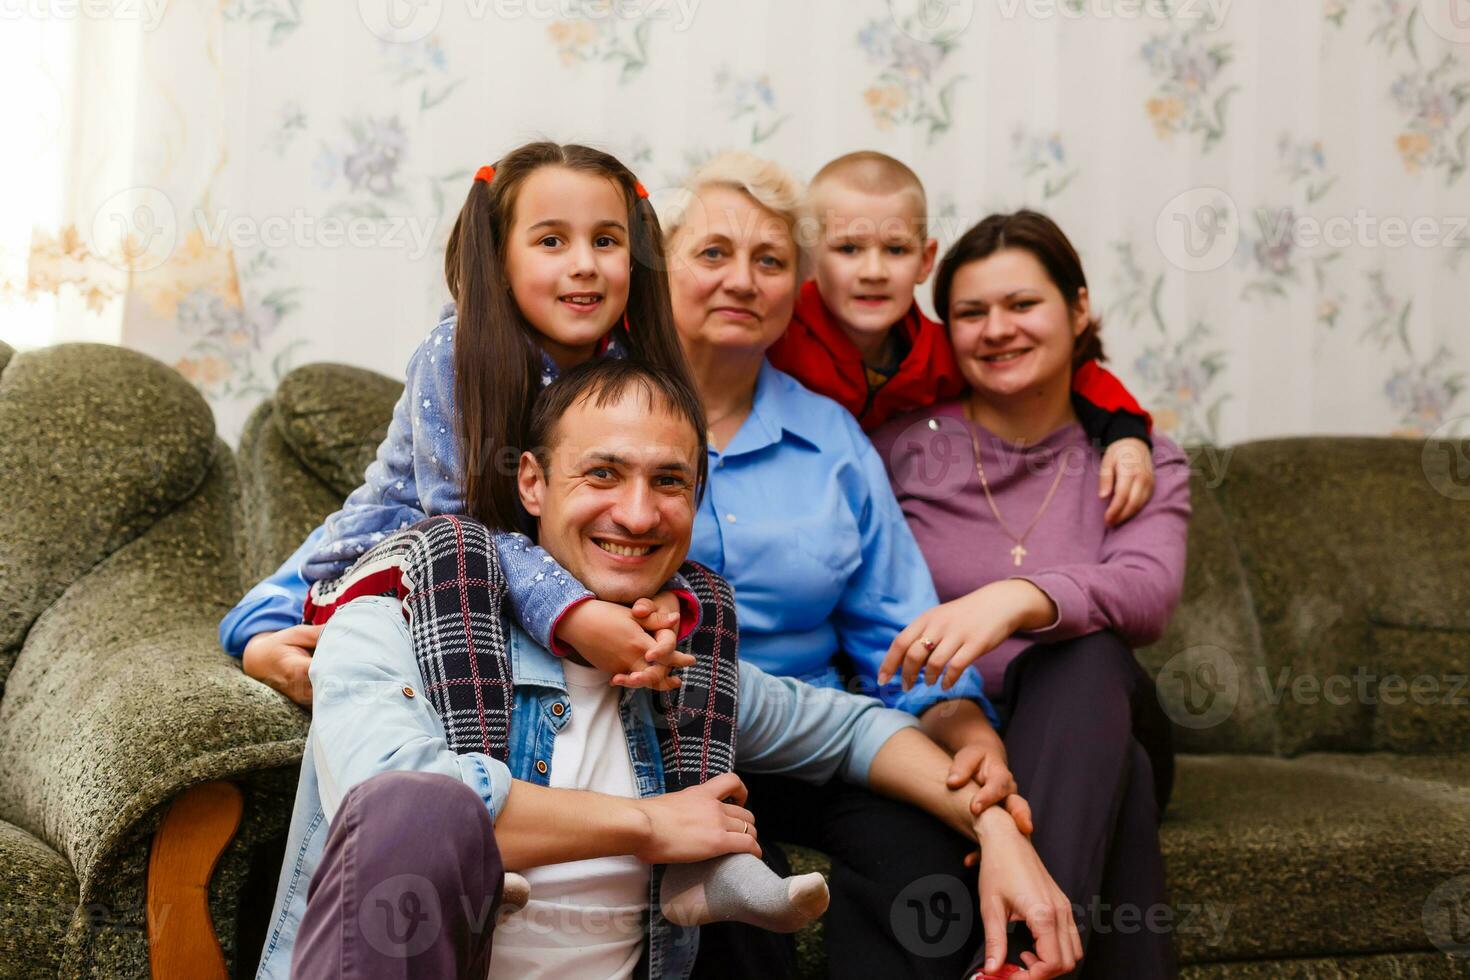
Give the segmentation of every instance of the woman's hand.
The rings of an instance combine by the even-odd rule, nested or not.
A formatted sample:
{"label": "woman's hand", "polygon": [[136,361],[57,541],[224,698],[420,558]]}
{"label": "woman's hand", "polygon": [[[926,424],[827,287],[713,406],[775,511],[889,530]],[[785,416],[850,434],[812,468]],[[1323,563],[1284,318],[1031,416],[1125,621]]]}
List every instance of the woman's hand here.
{"label": "woman's hand", "polygon": [[308,672],[314,650],[324,625],[297,625],[283,630],[258,633],[248,641],[242,656],[242,667],[246,675],[262,682],[285,695],[300,706],[310,709],[312,702],[312,690]]}
{"label": "woman's hand", "polygon": [[953,755],[945,784],[952,791],[958,791],[967,784],[973,784],[974,790],[968,805],[968,818],[971,822],[986,808],[1000,804],[1010,813],[1020,831],[1029,836],[1034,828],[1030,805],[1019,795],[1017,785],[1009,768],[1004,743],[979,704],[967,699],[955,699],[934,704],[921,715],[921,728],[932,740]]}
{"label": "woman's hand", "polygon": [[1082,957],[1083,949],[1070,902],[1050,876],[1030,842],[1021,835],[1010,818],[995,808],[984,811],[976,821],[976,831],[981,843],[979,883],[980,908],[985,937],[985,972],[995,972],[1006,959],[1008,921],[1024,921],[1035,942],[1035,953],[1025,952],[1021,954],[1027,980],[1046,980],[1072,972]]}
{"label": "woman's hand", "polygon": [[1137,438],[1123,438],[1108,446],[1102,460],[1099,491],[1099,498],[1112,497],[1105,514],[1105,523],[1110,527],[1123,523],[1138,513],[1152,497],[1155,486],[1155,474],[1151,450],[1147,443]]}
{"label": "woman's hand", "polygon": [[1033,817],[1028,803],[1019,795],[1017,786],[1003,753],[997,753],[979,742],[963,747],[955,756],[945,784],[951,789],[958,789],[971,781],[978,787],[971,800],[970,809],[972,817],[978,818],[983,811],[999,804],[1010,814],[1018,830],[1028,837],[1034,830]]}
{"label": "woman's hand", "polygon": [[965,596],[930,609],[898,634],[879,667],[878,682],[886,685],[901,665],[904,690],[911,688],[923,668],[926,682],[933,685],[943,672],[942,688],[948,689],[956,683],[964,669],[1018,631],[1043,628],[1056,620],[1057,611],[1049,596],[1036,586],[1022,579],[1006,579],[991,583]]}
{"label": "woman's hand", "polygon": [[695,658],[676,649],[676,629],[680,617],[677,597],[667,590],[650,599],[640,599],[631,607],[595,599],[580,602],[563,616],[557,627],[555,638],[569,645],[591,664],[614,675],[611,682],[614,686],[645,687],[660,691],[667,691],[679,687],[679,678],[669,676],[670,668],[690,666]]}

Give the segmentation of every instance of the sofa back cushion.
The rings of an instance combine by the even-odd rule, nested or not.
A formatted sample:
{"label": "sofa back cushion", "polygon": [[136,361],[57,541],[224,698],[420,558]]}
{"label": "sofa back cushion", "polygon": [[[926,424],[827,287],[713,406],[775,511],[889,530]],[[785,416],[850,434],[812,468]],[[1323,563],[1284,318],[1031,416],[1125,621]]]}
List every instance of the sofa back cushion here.
{"label": "sofa back cushion", "polygon": [[204,480],[216,455],[214,418],[201,395],[173,370],[143,354],[98,344],[67,344],[7,356],[0,375],[0,521],[0,686],[33,623],[73,582],[191,496]]}
{"label": "sofa back cushion", "polygon": [[1216,494],[1226,451],[1210,447],[1192,450],[1191,513],[1185,582],[1180,604],[1162,640],[1137,654],[1156,681],[1158,700],[1174,724],[1176,750],[1192,752],[1273,753],[1279,740],[1275,712],[1262,683],[1265,661],[1249,588],[1232,532]]}
{"label": "sofa back cushion", "polygon": [[343,498],[363,482],[364,472],[386,434],[395,406],[403,391],[403,383],[363,369],[333,364],[312,364],[294,370],[281,380],[275,399],[277,430],[311,473]]}
{"label": "sofa back cushion", "polygon": [[332,364],[309,364],[292,371],[281,382],[274,398],[263,403],[247,422],[240,442],[239,459],[246,532],[246,563],[252,583],[275,571],[321,521],[340,507],[345,497],[362,483],[365,472],[385,434],[404,384],[362,369]]}
{"label": "sofa back cushion", "polygon": [[1260,625],[1267,671],[1265,685],[1276,704],[1284,751],[1339,750],[1451,751],[1470,747],[1470,692],[1464,684],[1470,661],[1470,489],[1447,479],[1449,462],[1461,460],[1460,478],[1470,484],[1470,445],[1434,445],[1405,439],[1320,437],[1265,441],[1236,446],[1220,496],[1238,545]]}

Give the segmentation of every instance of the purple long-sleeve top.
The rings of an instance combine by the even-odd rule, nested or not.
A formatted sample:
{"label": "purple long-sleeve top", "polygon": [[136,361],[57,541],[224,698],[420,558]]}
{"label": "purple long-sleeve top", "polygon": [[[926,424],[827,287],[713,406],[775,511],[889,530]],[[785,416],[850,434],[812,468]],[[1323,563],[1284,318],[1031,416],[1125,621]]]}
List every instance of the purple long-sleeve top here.
{"label": "purple long-sleeve top", "polygon": [[[873,441],[887,468],[893,489],[928,564],[941,602],[951,601],[999,579],[1020,578],[1035,584],[1055,602],[1058,618],[1046,629],[1014,634],[977,662],[987,691],[1001,697],[1006,666],[1032,643],[1056,642],[1107,629],[1115,632],[1132,648],[1144,647],[1160,638],[1183,590],[1189,509],[1189,463],[1177,444],[1156,433],[1152,452],[1156,478],[1154,496],[1136,516],[1121,525],[1108,528],[1104,519],[1108,501],[1098,496],[1101,460],[1079,423],[1067,424],[1029,447],[1007,442],[968,421],[961,401],[951,401],[896,419],[873,433]],[[1014,535],[1024,535],[1025,553],[1017,566],[1014,539],[998,522],[982,491],[972,445],[977,444],[995,506]],[[1056,489],[1044,511],[1040,510],[1055,482]]]}

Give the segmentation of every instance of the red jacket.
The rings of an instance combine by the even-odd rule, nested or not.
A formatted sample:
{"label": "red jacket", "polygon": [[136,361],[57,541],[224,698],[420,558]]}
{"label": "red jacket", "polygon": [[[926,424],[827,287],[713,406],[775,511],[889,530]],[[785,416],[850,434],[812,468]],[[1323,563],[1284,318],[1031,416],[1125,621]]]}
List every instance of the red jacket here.
{"label": "red jacket", "polygon": [[[909,351],[892,377],[869,398],[866,368],[856,347],[831,316],[813,280],[802,287],[789,328],[768,352],[768,361],[816,392],[836,400],[857,417],[863,430],[869,433],[893,417],[958,396],[966,387],[943,325],[924,316],[915,302],[894,329],[902,331]],[[1116,377],[1095,361],[1087,361],[1073,373],[1073,391],[1107,413],[1125,412],[1143,418],[1151,432],[1152,420]]]}

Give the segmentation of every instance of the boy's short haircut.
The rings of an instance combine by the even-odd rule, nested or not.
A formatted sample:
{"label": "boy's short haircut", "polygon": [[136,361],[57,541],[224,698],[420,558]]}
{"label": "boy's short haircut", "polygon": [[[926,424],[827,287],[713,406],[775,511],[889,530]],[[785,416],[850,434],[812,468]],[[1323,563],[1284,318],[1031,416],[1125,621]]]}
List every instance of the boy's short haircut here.
{"label": "boy's short haircut", "polygon": [[[822,186],[828,183],[837,183],[865,194],[878,195],[908,194],[912,196],[919,222],[918,229],[920,238],[927,238],[927,197],[921,180],[911,168],[894,157],[875,151],[856,151],[839,157],[825,164],[809,182],[809,196],[814,210],[820,212],[819,200]],[[817,213],[818,221],[823,217]]]}

